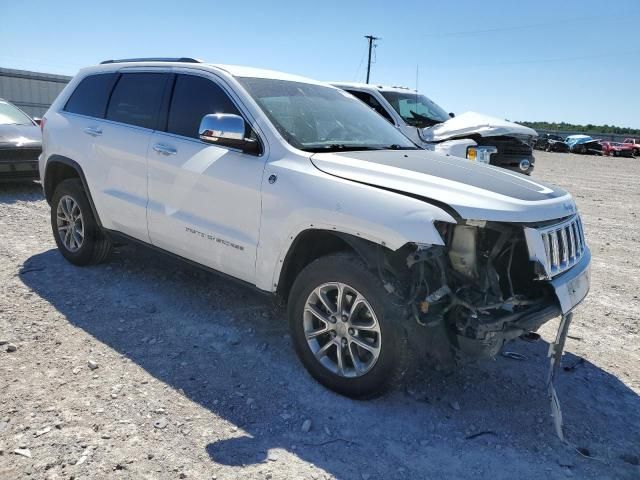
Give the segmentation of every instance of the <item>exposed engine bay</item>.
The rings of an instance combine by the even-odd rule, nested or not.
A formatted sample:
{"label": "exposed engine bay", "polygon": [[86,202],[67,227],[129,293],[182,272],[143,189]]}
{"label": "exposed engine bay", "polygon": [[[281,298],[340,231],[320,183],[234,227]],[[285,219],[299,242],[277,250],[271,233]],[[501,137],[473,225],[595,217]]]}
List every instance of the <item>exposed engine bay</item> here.
{"label": "exposed engine bay", "polygon": [[406,254],[406,293],[411,316],[419,326],[431,330],[429,338],[434,344],[427,347],[429,352],[442,347],[442,335],[436,335],[437,331],[446,336],[448,345],[457,360],[489,357],[497,354],[505,342],[536,330],[539,326],[562,313],[552,289],[546,282],[537,281],[538,276],[534,270],[534,264],[530,261],[522,225],[482,222],[467,222],[459,225],[441,223],[436,226],[445,242],[445,246],[415,246]]}

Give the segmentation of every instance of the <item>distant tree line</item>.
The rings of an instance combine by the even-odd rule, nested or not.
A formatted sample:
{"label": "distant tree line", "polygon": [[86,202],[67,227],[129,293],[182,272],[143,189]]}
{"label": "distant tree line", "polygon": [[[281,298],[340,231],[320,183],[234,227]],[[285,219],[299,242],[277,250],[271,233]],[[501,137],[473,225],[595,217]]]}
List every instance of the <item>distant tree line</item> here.
{"label": "distant tree line", "polygon": [[563,122],[546,122],[538,121],[534,122],[524,121],[519,121],[516,123],[535,129],[546,130],[569,131],[577,131],[585,133],[606,134],[617,134],[633,136],[640,136],[640,129],[636,129],[609,125],[596,125],[590,124],[584,125],[574,124]]}

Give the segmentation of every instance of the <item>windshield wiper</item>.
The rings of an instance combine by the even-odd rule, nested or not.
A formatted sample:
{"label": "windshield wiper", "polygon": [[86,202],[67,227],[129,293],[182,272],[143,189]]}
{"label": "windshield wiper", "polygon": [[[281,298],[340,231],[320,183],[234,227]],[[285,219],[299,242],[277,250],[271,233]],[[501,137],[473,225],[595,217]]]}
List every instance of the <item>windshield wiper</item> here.
{"label": "windshield wiper", "polygon": [[324,152],[331,152],[354,151],[359,151],[380,150],[384,148],[379,146],[356,145],[342,144],[332,144],[328,145],[304,147],[303,150],[309,152],[317,153]]}
{"label": "windshield wiper", "polygon": [[398,144],[392,144],[384,147],[384,149],[397,150],[414,150],[419,149],[418,147],[414,146],[402,146]]}

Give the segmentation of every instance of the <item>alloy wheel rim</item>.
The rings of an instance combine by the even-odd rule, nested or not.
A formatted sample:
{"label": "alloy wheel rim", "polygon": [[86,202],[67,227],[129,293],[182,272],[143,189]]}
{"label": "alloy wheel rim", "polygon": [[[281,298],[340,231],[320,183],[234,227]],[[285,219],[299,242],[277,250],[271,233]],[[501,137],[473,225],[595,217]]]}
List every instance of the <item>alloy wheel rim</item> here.
{"label": "alloy wheel rim", "polygon": [[84,239],[84,224],[81,210],[77,202],[70,195],[65,195],[60,200],[57,207],[56,216],[57,228],[59,237],[66,249],[72,252],[77,252],[82,246]]}
{"label": "alloy wheel rim", "polygon": [[349,285],[337,281],[320,285],[310,293],[306,301],[303,316],[303,327],[307,344],[317,360],[327,369],[340,377],[355,378],[363,376],[371,370],[379,359],[381,348],[381,334],[380,325],[373,309],[365,297]]}

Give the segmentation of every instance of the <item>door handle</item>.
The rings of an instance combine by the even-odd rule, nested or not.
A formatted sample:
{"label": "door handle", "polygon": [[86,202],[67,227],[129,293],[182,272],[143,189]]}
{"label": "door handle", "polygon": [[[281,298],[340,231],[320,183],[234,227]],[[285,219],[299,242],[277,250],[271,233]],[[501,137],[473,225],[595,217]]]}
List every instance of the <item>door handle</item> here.
{"label": "door handle", "polygon": [[171,155],[175,155],[177,152],[177,150],[171,147],[161,144],[157,144],[153,146],[154,151],[167,156]]}
{"label": "door handle", "polygon": [[96,127],[88,127],[84,129],[84,132],[92,136],[99,136],[103,133],[101,129]]}

